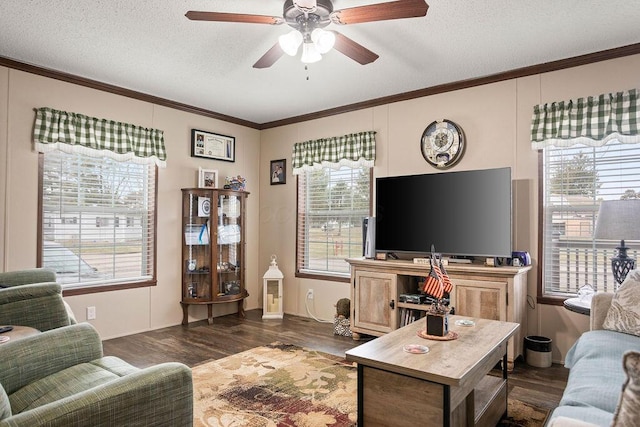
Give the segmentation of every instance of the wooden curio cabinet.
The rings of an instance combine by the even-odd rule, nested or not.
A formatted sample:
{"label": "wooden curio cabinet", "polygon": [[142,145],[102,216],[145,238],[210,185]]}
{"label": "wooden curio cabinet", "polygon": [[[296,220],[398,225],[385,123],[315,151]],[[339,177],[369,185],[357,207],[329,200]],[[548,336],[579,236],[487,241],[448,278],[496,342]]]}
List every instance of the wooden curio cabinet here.
{"label": "wooden curio cabinet", "polygon": [[182,291],[183,325],[188,324],[188,309],[190,305],[207,305],[209,325],[213,323],[213,304],[228,303],[237,303],[239,316],[244,316],[244,300],[248,295],[245,286],[245,209],[248,192],[216,189],[191,188],[182,190]]}

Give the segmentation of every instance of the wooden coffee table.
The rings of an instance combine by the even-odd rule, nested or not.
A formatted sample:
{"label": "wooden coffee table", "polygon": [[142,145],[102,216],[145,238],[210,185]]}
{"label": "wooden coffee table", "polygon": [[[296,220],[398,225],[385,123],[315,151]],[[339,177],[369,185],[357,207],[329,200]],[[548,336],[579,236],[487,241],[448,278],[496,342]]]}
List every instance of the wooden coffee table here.
{"label": "wooden coffee table", "polygon": [[[449,330],[458,333],[458,339],[447,341],[438,341],[421,338],[417,334],[426,328],[425,318],[345,352],[347,360],[358,363],[358,426],[419,426],[423,425],[462,426],[495,426],[507,409],[507,342],[520,326],[516,323],[504,322],[460,316],[449,316]],[[426,354],[414,354],[404,351],[403,346],[417,344],[430,348]],[[502,360],[502,376],[486,375]],[[475,326],[457,326],[456,320],[474,320]]]}

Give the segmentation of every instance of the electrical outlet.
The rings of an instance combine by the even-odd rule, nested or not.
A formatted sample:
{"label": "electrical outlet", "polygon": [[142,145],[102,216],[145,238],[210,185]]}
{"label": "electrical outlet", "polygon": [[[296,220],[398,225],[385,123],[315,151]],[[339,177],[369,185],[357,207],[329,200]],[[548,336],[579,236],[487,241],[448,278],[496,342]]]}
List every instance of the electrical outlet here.
{"label": "electrical outlet", "polygon": [[94,306],[90,306],[86,308],[87,314],[87,320],[95,320],[96,318],[96,307]]}
{"label": "electrical outlet", "polygon": [[307,292],[307,299],[309,299],[313,300],[314,298],[314,293],[313,289],[309,289]]}

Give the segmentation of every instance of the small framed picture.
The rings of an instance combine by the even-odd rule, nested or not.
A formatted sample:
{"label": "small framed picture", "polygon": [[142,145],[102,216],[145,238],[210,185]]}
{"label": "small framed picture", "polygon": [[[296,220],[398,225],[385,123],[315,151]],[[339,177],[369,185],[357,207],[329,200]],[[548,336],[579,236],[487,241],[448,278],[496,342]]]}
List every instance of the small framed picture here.
{"label": "small framed picture", "polygon": [[192,141],[192,145],[191,156],[233,162],[235,161],[235,138],[230,136],[222,135],[195,129],[192,129],[191,137]]}
{"label": "small framed picture", "polygon": [[198,188],[218,188],[218,170],[204,169],[200,167],[198,177]]}
{"label": "small framed picture", "polygon": [[279,160],[274,160],[270,162],[270,181],[271,185],[286,184],[286,159],[281,159]]}

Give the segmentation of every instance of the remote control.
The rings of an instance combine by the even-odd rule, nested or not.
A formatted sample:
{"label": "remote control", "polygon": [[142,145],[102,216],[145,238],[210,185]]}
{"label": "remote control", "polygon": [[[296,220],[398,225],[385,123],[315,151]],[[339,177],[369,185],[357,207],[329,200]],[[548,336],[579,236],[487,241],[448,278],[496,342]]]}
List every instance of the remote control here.
{"label": "remote control", "polygon": [[4,327],[0,327],[0,333],[3,333],[8,332],[13,330],[13,326],[2,326]]}

